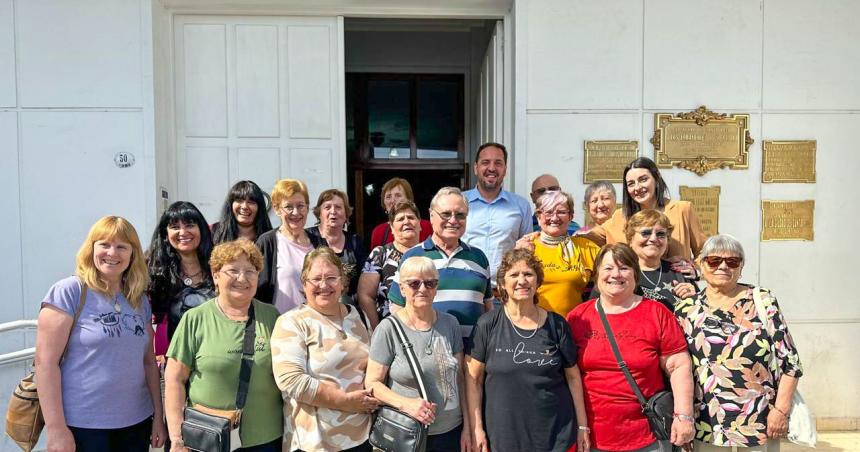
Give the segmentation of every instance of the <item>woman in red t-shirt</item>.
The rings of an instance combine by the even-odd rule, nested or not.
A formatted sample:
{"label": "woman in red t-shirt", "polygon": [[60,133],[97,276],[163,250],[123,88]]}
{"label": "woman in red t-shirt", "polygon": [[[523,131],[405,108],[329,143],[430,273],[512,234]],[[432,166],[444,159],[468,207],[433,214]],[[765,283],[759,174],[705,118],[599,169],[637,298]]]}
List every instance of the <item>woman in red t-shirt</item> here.
{"label": "woman in red t-shirt", "polygon": [[[671,451],[671,444],[680,445],[691,442],[694,432],[692,409],[693,389],[691,363],[683,333],[671,312],[660,303],[634,294],[640,275],[637,256],[627,244],[616,243],[604,246],[596,259],[597,285],[601,297],[581,304],[568,314],[567,321],[571,327],[574,340],[579,350],[578,365],[583,375],[587,416],[591,433],[591,451]],[[646,399],[665,389],[663,371],[669,376],[674,397],[675,418],[672,427],[670,441],[658,441],[652,433],[635,394],[619,368],[597,310],[596,303],[601,303],[622,356],[642,393]]]}

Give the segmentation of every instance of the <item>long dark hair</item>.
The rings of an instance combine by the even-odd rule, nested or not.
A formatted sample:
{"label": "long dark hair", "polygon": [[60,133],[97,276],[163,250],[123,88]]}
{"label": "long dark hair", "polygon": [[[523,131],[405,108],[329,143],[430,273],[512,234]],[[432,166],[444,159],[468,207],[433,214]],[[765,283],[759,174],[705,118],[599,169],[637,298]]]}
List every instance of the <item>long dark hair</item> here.
{"label": "long dark hair", "polygon": [[272,226],[268,214],[271,208],[271,203],[269,195],[261,190],[257,184],[249,180],[242,180],[232,186],[223,205],[219,222],[213,226],[212,232],[214,244],[235,240],[239,238],[239,226],[234,215],[232,205],[234,201],[246,200],[255,202],[258,207],[254,221],[255,238],[272,229]]}
{"label": "long dark hair", "polygon": [[624,213],[626,218],[629,218],[636,213],[641,210],[641,206],[633,200],[629,194],[626,186],[627,182],[626,175],[632,169],[642,168],[648,170],[655,181],[655,194],[657,207],[661,208],[665,206],[669,198],[669,190],[658,169],[654,161],[646,157],[639,157],[631,162],[624,168],[622,180],[623,188],[622,193]]}
{"label": "long dark hair", "polygon": [[197,225],[200,232],[200,243],[196,251],[198,260],[205,279],[210,281],[211,275],[209,260],[213,246],[211,232],[203,215],[192,203],[185,201],[178,201],[170,205],[167,210],[163,213],[153,234],[147,254],[147,266],[151,280],[148,292],[152,303],[152,311],[159,314],[167,312],[171,298],[181,291],[184,286],[181,276],[181,259],[179,254],[171,245],[167,237],[167,228],[180,222]]}

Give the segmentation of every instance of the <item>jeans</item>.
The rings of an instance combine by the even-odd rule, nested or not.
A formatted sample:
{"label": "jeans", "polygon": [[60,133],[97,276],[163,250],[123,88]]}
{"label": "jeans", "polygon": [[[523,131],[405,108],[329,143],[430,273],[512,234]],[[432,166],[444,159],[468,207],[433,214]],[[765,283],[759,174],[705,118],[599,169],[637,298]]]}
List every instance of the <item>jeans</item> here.
{"label": "jeans", "polygon": [[462,432],[462,424],[447,432],[428,436],[425,452],[460,452],[460,440]]}
{"label": "jeans", "polygon": [[110,452],[115,451],[148,452],[150,447],[150,438],[152,431],[152,416],[141,422],[127,427],[112,429],[98,429],[74,427],[69,426],[74,438],[77,452]]}

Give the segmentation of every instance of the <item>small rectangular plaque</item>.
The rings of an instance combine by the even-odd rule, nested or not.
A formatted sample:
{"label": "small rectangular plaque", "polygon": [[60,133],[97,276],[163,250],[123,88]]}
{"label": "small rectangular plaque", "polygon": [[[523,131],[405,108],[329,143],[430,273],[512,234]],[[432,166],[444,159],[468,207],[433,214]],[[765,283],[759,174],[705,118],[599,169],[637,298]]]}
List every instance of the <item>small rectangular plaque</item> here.
{"label": "small rectangular plaque", "polygon": [[679,186],[680,199],[691,202],[702,226],[704,232],[706,236],[711,236],[719,233],[719,198],[721,190],[721,186],[703,187],[699,187]]}
{"label": "small rectangular plaque", "polygon": [[761,205],[762,211],[762,224],[761,241],[787,240],[804,241],[814,241],[814,200],[798,201],[767,201],[763,200]]}
{"label": "small rectangular plaque", "polygon": [[815,171],[817,142],[813,140],[797,140],[795,141],[764,141],[762,157],[762,182],[767,183],[816,183],[816,177]]}
{"label": "small rectangular plaque", "polygon": [[591,183],[600,180],[612,182],[622,182],[622,174],[625,166],[638,157],[638,141],[585,141],[584,150],[584,164],[583,183]]}

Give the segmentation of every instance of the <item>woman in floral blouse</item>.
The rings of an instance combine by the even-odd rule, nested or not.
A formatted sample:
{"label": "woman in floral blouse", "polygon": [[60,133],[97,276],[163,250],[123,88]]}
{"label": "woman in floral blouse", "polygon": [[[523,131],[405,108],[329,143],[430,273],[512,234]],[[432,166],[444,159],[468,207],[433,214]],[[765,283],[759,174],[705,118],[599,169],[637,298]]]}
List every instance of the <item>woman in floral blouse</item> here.
{"label": "woman in floral blouse", "polygon": [[675,313],[687,338],[689,351],[693,358],[696,386],[696,451],[723,451],[725,447],[737,447],[749,451],[779,451],[779,439],[786,436],[793,394],[802,372],[799,357],[776,299],[767,289],[738,284],[744,261],[744,252],[740,243],[729,235],[715,235],[705,242],[697,261],[708,287],[696,296],[680,301],[675,308]]}

